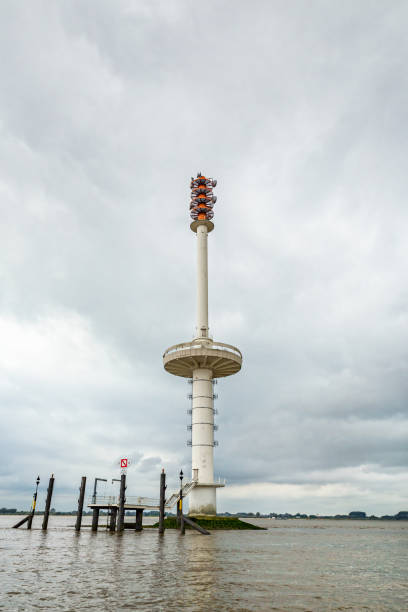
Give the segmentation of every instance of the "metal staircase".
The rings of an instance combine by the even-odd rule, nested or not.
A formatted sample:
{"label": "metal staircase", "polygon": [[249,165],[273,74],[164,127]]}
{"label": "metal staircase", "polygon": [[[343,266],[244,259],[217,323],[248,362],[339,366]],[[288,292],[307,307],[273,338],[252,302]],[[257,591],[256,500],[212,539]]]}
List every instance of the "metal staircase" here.
{"label": "metal staircase", "polygon": [[[180,497],[180,489],[178,491],[172,494],[165,502],[165,508],[170,509],[179,501]],[[197,481],[194,480],[187,482],[183,485],[182,490],[182,495],[184,499],[197,484]]]}

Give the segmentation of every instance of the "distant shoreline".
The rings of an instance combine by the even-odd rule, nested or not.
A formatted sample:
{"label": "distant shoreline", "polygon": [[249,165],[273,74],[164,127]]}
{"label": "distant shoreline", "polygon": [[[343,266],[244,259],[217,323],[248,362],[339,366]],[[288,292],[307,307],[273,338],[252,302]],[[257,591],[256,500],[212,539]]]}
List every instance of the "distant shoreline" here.
{"label": "distant shoreline", "polygon": [[[237,518],[253,520],[261,519],[265,520],[330,520],[373,521],[395,521],[408,520],[408,511],[402,511],[394,515],[386,515],[379,517],[373,515],[369,516],[329,515],[301,515],[279,514],[271,516],[267,515],[257,515],[250,513],[228,514],[216,514],[220,517],[231,518]],[[26,515],[31,512],[27,509],[26,511],[0,512],[0,516],[17,516]],[[53,512],[50,516],[55,516],[72,517],[77,515],[76,511],[66,512]],[[158,516],[158,513],[145,513],[144,517],[153,517]],[[82,516],[92,516],[92,512],[84,512]],[[44,516],[44,511],[40,511],[35,514],[39,516]],[[169,517],[176,516],[171,513],[165,513]],[[131,516],[135,513],[126,513],[126,516]],[[108,514],[101,512],[100,516],[105,516]]]}

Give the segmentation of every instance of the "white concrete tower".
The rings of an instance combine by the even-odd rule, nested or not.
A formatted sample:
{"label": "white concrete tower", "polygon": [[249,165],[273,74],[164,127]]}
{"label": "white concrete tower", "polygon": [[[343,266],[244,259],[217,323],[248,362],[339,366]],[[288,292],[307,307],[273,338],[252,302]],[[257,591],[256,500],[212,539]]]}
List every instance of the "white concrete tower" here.
{"label": "white concrete tower", "polygon": [[197,482],[189,496],[189,514],[216,515],[216,488],[224,485],[214,482],[214,425],[213,380],[237,373],[241,369],[242,355],[237,348],[227,344],[213,341],[209,334],[208,315],[208,257],[207,246],[208,234],[214,229],[213,218],[213,207],[217,196],[213,196],[212,189],[216,184],[215,180],[207,178],[199,173],[196,179],[191,179],[191,194],[190,213],[193,220],[190,226],[191,230],[197,234],[197,316],[196,335],[192,341],[172,346],[166,350],[163,356],[164,368],[171,374],[192,379],[192,421],[191,425],[192,467],[192,476]]}

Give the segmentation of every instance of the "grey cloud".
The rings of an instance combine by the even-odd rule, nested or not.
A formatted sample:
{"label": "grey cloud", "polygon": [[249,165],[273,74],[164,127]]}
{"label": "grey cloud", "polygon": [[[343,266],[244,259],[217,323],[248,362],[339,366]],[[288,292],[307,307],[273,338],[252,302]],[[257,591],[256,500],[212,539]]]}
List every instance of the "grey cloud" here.
{"label": "grey cloud", "polygon": [[[1,69],[0,221],[0,321],[4,321],[0,354],[0,408],[6,428],[2,450],[3,505],[13,504],[39,471],[56,472],[61,506],[72,508],[81,474],[116,476],[115,458],[133,451],[136,461],[129,473],[129,487],[153,496],[162,463],[174,487],[180,467],[188,474],[190,455],[186,443],[188,385],[162,371],[161,355],[167,346],[192,337],[195,313],[195,241],[188,227],[188,179],[199,168],[218,178],[215,232],[210,237],[210,325],[215,338],[240,346],[245,357],[242,374],[219,383],[216,473],[238,486],[264,482],[305,485],[319,477],[320,484],[333,482],[333,470],[372,464],[385,479],[380,490],[370,483],[372,510],[384,505],[393,488],[390,470],[407,470],[407,293],[405,288],[406,162],[404,131],[407,105],[405,3],[347,2],[334,8],[324,2],[235,2],[234,7],[211,1],[197,8],[189,2],[43,2],[39,11],[23,2],[4,3],[0,42],[4,62]],[[322,511],[338,502],[319,498]]]}

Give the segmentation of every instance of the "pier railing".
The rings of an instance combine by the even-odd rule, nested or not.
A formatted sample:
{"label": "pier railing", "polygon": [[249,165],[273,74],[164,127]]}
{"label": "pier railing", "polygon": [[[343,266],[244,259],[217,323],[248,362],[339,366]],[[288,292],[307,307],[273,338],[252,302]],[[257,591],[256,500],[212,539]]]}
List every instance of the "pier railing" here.
{"label": "pier railing", "polygon": [[130,497],[126,497],[125,504],[143,506],[147,508],[150,507],[158,507],[160,502],[158,498],[139,497],[133,496],[128,496]]}
{"label": "pier railing", "polygon": [[[140,507],[146,509],[157,509],[160,504],[159,499],[141,496],[126,496],[125,501],[125,508],[130,509],[127,507]],[[119,496],[90,496],[88,500],[88,506],[97,506],[102,507],[115,506],[119,506]],[[165,508],[170,509],[180,500],[180,491],[178,490],[168,497],[165,502]],[[194,487],[200,484],[197,480],[192,480],[184,483],[182,491],[183,498],[187,497],[188,495]],[[226,479],[217,478],[213,483],[207,483],[203,486],[209,486],[213,484],[216,486],[225,486],[226,482]]]}
{"label": "pier railing", "polygon": [[[157,509],[160,504],[159,499],[140,496],[126,496],[125,501],[125,508],[129,510],[129,507],[141,507],[147,509]],[[88,500],[88,506],[97,506],[102,507],[115,506],[119,506],[119,496],[90,496]],[[176,504],[180,497],[179,489],[165,500],[165,508],[170,509]],[[183,486],[182,494],[185,498],[196,485],[197,481],[187,481]]]}
{"label": "pier railing", "polygon": [[119,500],[119,496],[90,496],[88,499],[88,505],[113,505],[118,504]]}
{"label": "pier railing", "polygon": [[[159,499],[139,496],[129,496],[125,498],[125,506],[129,505],[136,506],[140,506],[145,508],[152,507],[159,507]],[[88,505],[106,506],[115,505],[115,506],[119,504],[119,496],[91,496],[88,501]]]}

